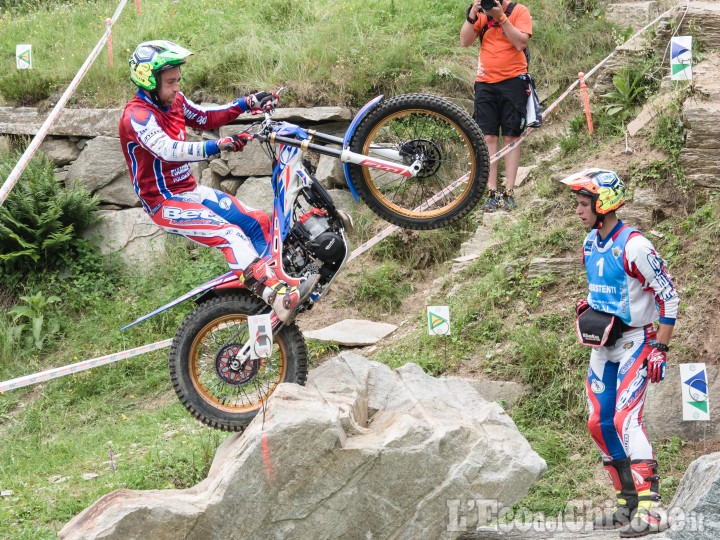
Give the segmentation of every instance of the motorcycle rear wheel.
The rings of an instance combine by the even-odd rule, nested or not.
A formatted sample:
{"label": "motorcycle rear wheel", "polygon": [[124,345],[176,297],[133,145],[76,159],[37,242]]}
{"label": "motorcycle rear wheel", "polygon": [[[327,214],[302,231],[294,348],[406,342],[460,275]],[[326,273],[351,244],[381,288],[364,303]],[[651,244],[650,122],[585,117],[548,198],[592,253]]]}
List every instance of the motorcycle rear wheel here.
{"label": "motorcycle rear wheel", "polygon": [[[351,180],[361,198],[380,217],[400,227],[419,230],[436,229],[456,222],[472,210],[482,199],[489,172],[489,156],[482,132],[472,118],[458,106],[437,96],[421,94],[408,94],[394,97],[382,102],[370,111],[358,126],[350,142],[350,149],[354,152],[406,165],[411,164],[418,156],[424,160],[418,176],[408,178],[394,172],[357,165],[349,165]],[[390,159],[380,152],[387,149],[400,151],[404,156],[399,160]],[[459,184],[423,208],[424,203],[454,183]],[[467,174],[467,181],[462,183],[455,182]]]}
{"label": "motorcycle rear wheel", "polygon": [[291,382],[304,385],[307,375],[307,351],[303,336],[295,324],[283,327],[273,338],[273,352],[269,358],[257,362],[250,361],[240,366],[233,366],[234,355],[249,339],[247,317],[264,311],[268,307],[260,299],[244,295],[235,294],[212,299],[200,305],[187,316],[176,333],[172,344],[169,361],[170,375],[174,390],[185,408],[197,419],[208,426],[226,431],[243,431],[262,408],[280,383]]}

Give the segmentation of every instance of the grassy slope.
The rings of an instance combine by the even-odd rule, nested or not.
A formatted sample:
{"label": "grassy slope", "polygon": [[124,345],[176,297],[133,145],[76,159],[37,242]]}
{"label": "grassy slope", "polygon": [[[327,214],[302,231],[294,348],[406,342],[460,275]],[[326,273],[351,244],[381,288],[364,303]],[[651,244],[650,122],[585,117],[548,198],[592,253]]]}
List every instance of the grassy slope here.
{"label": "grassy slope", "polygon": [[[590,498],[601,494],[590,480],[598,457],[584,430],[584,399],[581,391],[587,351],[576,345],[570,328],[573,299],[582,293],[582,275],[528,280],[524,273],[532,257],[574,254],[583,234],[570,215],[570,200],[550,181],[547,166],[535,173],[531,194],[524,198],[518,224],[500,228],[502,248],[477,260],[460,278],[463,292],[448,300],[453,310],[453,336],[446,345],[424,337],[423,313],[416,312],[417,332],[375,356],[391,365],[419,360],[430,373],[481,372],[493,377],[532,383],[534,390],[512,411],[515,421],[552,468],[523,503],[535,511],[555,512],[571,498]],[[170,390],[163,351],[0,396],[0,490],[14,491],[0,503],[0,538],[50,538],[73,515],[105,493],[121,487],[140,489],[190,486],[204,475],[215,448],[226,436],[201,427],[188,418]],[[256,17],[242,16],[242,36],[236,39],[228,24],[216,24],[223,13],[278,9],[281,3],[226,2],[222,3],[158,2],[158,12],[145,1],[145,19],[126,13],[120,23],[132,40],[116,34],[115,53],[133,46],[136,41],[160,35],[150,22],[167,25],[169,36],[199,51],[186,75],[189,89],[209,88],[208,94],[228,97],[249,87],[288,83],[291,89],[313,90],[290,94],[297,102],[358,103],[370,92],[430,88],[438,92],[467,94],[475,53],[454,46],[464,3],[456,2],[451,14],[444,2],[344,2],[333,16],[324,17],[327,2],[295,2],[286,21],[293,31],[273,38]],[[145,276],[131,270],[111,273],[109,285],[93,290],[92,284],[78,284],[77,298],[67,294],[61,310],[53,314],[62,323],[63,337],[42,354],[13,349],[0,341],[0,380],[166,338],[175,331],[187,308],[178,308],[122,336],[115,329],[225,269],[223,261],[209,250],[186,252],[175,247],[157,273]],[[662,226],[667,238],[658,245],[677,275],[716,275],[707,271],[717,260],[719,204],[714,198],[688,217],[674,217]],[[557,32],[550,29],[560,10],[547,9],[538,19],[533,61],[539,72],[553,73],[542,82],[547,85],[574,76],[556,67],[582,56],[589,66],[606,54],[610,41],[607,31],[597,38],[596,21],[585,20],[586,35],[561,24]],[[104,76],[95,68],[81,87],[80,102],[116,106],[127,93],[121,61]],[[73,50],[89,50],[98,37],[89,24],[114,9],[114,2],[75,3],[72,13],[83,14],[73,24]],[[42,10],[28,19],[1,20],[0,37],[5,44],[18,42],[24,27],[38,44],[50,42],[49,15]],[[372,254],[387,274],[413,282],[414,276],[396,269],[413,265],[412,252],[420,252],[391,238]],[[55,62],[54,77],[67,81],[79,62],[66,40],[55,45],[63,60]],[[681,471],[687,459],[678,441],[657,441],[663,463]],[[452,244],[436,233],[421,236],[428,250],[457,245],[473,224],[471,218],[465,227],[450,233]],[[0,76],[0,92],[10,100],[14,85],[25,85],[24,75],[44,80],[40,71],[22,75],[12,72]],[[713,285],[698,280],[689,285],[688,302],[702,298]],[[676,362],[691,359],[691,344],[679,334]],[[457,69],[457,81],[433,74],[438,66]],[[310,36],[325,55],[323,62],[314,63]],[[40,45],[36,45],[36,62],[50,62]],[[379,303],[378,298],[356,294],[353,301]],[[354,54],[363,67],[355,71],[346,62]],[[47,293],[54,292],[54,283],[35,284]],[[212,56],[223,58],[221,70],[209,63]],[[679,240],[691,231],[697,239],[690,244]],[[264,46],[250,43],[248,36],[261,36]],[[587,43],[605,43],[589,55]],[[83,473],[98,473],[97,479],[83,480]],[[172,269],[173,281],[158,279]],[[337,48],[324,46],[339,35]],[[425,271],[445,273],[441,264]],[[392,59],[406,66],[393,71]],[[236,82],[228,73],[243,73]],[[52,30],[63,31],[63,19]],[[427,301],[441,303],[444,295]],[[537,12],[541,2],[529,3]]]}
{"label": "grassy slope", "polygon": [[[119,106],[132,91],[127,82],[127,58],[138,42],[149,39],[172,39],[196,52],[184,75],[184,85],[190,96],[224,101],[250,90],[288,85],[285,101],[292,104],[361,104],[371,95],[429,89],[445,95],[472,97],[470,84],[476,62],[476,52],[458,47],[458,34],[467,4],[466,0],[307,0],[254,2],[250,0],[203,1],[163,0],[142,3],[143,13],[139,17],[130,1],[113,32],[114,65],[109,69],[103,52],[76,94],[76,103],[87,105]],[[15,43],[33,43],[34,70],[6,70],[0,73],[0,94],[9,104],[34,103],[61,89],[71,79],[104,30],[104,18],[113,14],[117,0],[46,2],[23,17],[12,11],[0,17],[0,50],[7,51],[5,61],[11,65]],[[530,0],[526,2],[536,15],[533,43],[533,75],[544,85],[562,85],[603,57],[614,41],[603,20],[589,17],[573,21],[567,20],[558,0]]]}

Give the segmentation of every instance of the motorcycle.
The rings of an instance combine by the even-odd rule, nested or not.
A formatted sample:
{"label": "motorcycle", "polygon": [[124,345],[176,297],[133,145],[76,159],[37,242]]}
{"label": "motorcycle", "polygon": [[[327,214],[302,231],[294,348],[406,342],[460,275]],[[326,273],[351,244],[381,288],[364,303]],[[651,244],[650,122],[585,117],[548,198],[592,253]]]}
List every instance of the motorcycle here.
{"label": "motorcycle", "polygon": [[[361,107],[342,138],[272,119],[273,111],[265,112],[264,120],[249,127],[254,139],[264,145],[274,164],[272,179],[274,201],[269,244],[263,256],[281,280],[295,286],[303,279],[319,279],[311,295],[295,314],[308,310],[324,296],[350,257],[348,234],[353,225],[350,216],[336,207],[327,191],[303,165],[303,153],[310,151],[341,159],[349,189],[356,199],[361,198],[378,216],[400,227],[422,230],[444,227],[462,218],[477,205],[483,194],[489,172],[489,157],[482,133],[469,115],[455,104],[433,95],[407,94],[385,100],[381,95]],[[124,327],[122,331],[193,297],[197,306],[179,326],[170,348],[169,367],[173,388],[184,407],[203,424],[226,431],[243,431],[281,382],[305,383],[308,370],[308,354],[303,335],[293,321],[283,324],[263,300],[249,292],[232,272],[213,279]],[[269,314],[269,328],[252,328],[253,315]],[[263,354],[255,354],[257,345],[268,338],[271,333],[272,347]]]}

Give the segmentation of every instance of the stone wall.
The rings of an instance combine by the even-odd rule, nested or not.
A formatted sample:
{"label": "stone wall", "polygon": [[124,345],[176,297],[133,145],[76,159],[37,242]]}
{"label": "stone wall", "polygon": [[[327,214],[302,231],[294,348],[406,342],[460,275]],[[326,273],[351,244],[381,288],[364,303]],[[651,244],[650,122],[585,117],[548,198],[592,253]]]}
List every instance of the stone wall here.
{"label": "stone wall", "polygon": [[[64,109],[40,148],[56,165],[56,177],[67,185],[77,180],[100,199],[102,221],[86,233],[87,237],[98,244],[104,254],[117,252],[128,262],[147,261],[153,251],[164,243],[164,235],[140,208],[140,203],[133,189],[118,137],[118,126],[122,112],[118,109]],[[271,161],[259,143],[250,143],[242,153],[223,153],[206,161],[192,163],[191,167],[198,182],[236,196],[249,206],[271,212],[273,195],[270,180],[272,172]],[[319,107],[311,109],[293,108],[278,109],[273,119],[296,123],[302,127],[339,136],[343,135],[352,117],[350,109],[337,107]],[[0,144],[7,143],[7,136],[34,136],[46,118],[46,113],[30,108],[16,108],[0,107]],[[316,177],[328,188],[346,188],[341,164],[337,159],[309,154],[308,158],[316,167]],[[213,139],[233,134],[248,127],[248,123],[258,121],[258,117],[243,115],[234,122],[215,131],[201,132],[188,129],[188,140]]]}

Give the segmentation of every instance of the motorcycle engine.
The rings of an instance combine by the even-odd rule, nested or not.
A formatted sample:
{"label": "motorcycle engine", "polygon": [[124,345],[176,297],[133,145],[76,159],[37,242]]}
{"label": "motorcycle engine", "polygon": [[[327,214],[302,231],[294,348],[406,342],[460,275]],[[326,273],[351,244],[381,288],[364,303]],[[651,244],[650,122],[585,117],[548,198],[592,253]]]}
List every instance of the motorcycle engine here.
{"label": "motorcycle engine", "polygon": [[324,210],[315,208],[305,214],[299,221],[298,226],[302,228],[308,241],[306,245],[311,254],[324,263],[333,263],[341,259],[344,255],[345,248],[342,238],[337,233],[332,230],[327,214]]}

